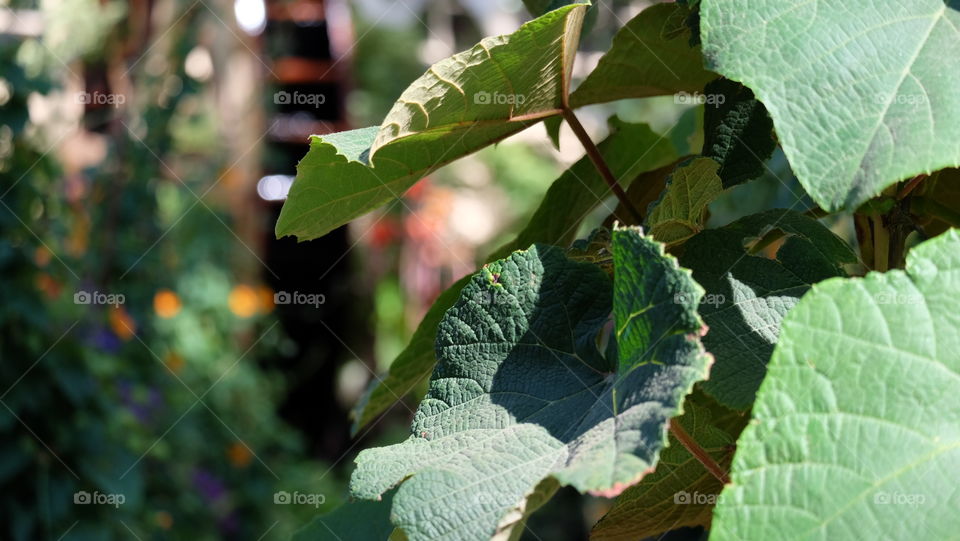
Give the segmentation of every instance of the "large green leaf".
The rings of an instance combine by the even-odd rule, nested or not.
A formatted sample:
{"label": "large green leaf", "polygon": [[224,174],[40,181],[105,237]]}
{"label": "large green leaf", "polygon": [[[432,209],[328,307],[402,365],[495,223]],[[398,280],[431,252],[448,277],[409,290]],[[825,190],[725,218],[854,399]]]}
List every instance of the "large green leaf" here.
{"label": "large green leaf", "polygon": [[[844,242],[817,221],[792,211],[777,209],[746,217],[719,229],[703,231],[686,242],[680,264],[693,271],[693,276],[707,291],[699,310],[710,329],[703,342],[716,359],[709,380],[704,383],[705,390],[725,406],[742,410],[749,408],[764,377],[767,365],[777,340],[781,320],[812,284],[830,277],[845,275],[842,265],[856,262],[856,256]],[[751,254],[747,245],[778,231],[787,236],[774,258]]]}
{"label": "large green leaf", "polygon": [[[350,486],[355,497],[373,499],[400,483],[393,507],[392,520],[412,539],[481,539],[509,530],[524,514],[527,497],[548,477],[583,491],[612,496],[640,480],[654,465],[666,439],[666,422],[679,412],[684,395],[707,373],[709,358],[698,341],[703,326],[696,313],[696,302],[702,291],[673,258],[663,255],[662,246],[630,229],[613,231],[614,282],[596,265],[569,260],[560,248],[537,245],[490,264],[475,275],[441,322],[437,342],[438,363],[427,394],[416,414],[409,439],[401,444],[361,452]],[[612,307],[615,346],[601,353],[597,343],[605,338]]]}
{"label": "large green leaf", "polygon": [[807,192],[825,209],[855,208],[894,182],[920,173],[960,164],[960,101],[955,98],[960,83],[960,8],[953,0],[858,0],[843,2],[800,0],[769,1],[741,0],[703,0],[701,7],[701,36],[709,67],[750,87],[769,110],[790,165]]}
{"label": "large green leaf", "polygon": [[346,539],[361,539],[371,541],[387,541],[394,529],[390,519],[390,513],[393,497],[393,492],[388,492],[378,501],[359,500],[345,503],[328,513],[318,516],[293,536],[293,541],[342,541]]}
{"label": "large green leaf", "polygon": [[[662,452],[655,471],[619,496],[614,506],[594,527],[590,538],[595,541],[634,541],[655,536],[667,531],[683,527],[701,526],[709,527],[714,505],[723,485],[671,433],[668,446]],[[747,423],[748,416],[725,408],[701,392],[695,391],[684,401],[684,414],[674,420],[708,453],[721,468],[727,469],[733,457],[736,439]]]}
{"label": "large green leaf", "polygon": [[278,236],[296,235],[300,241],[315,238],[401,195],[418,180],[443,165],[515,133],[543,118],[559,114],[569,91],[570,72],[579,37],[585,5],[565,6],[527,23],[511,35],[486,38],[473,48],[433,65],[402,94],[379,129],[371,128],[312,138],[309,152],[298,166],[298,172],[275,228]]}
{"label": "large green leaf", "polygon": [[733,484],[726,488],[716,509],[713,534],[715,539],[953,539],[960,530],[960,499],[956,472],[960,471],[960,317],[956,304],[960,294],[960,234],[953,230],[914,248],[907,257],[906,272],[869,273],[865,278],[833,279],[814,286],[784,319],[779,340],[754,408],[754,419],[741,438],[732,469]]}
{"label": "large green leaf", "polygon": [[622,99],[674,94],[684,92],[692,98],[694,93],[702,91],[704,85],[718,75],[704,69],[699,46],[690,47],[691,32],[685,21],[690,15],[690,9],[680,4],[657,4],[646,9],[626,24],[615,36],[611,48],[601,59],[598,65],[570,96],[570,105],[576,107]]}
{"label": "large green leaf", "polygon": [[710,158],[698,157],[678,166],[666,180],[666,186],[661,196],[653,205],[647,220],[651,235],[659,241],[669,245],[682,242],[702,230],[708,205],[722,192],[723,188],[718,172],[720,164]]}
{"label": "large green leaf", "polygon": [[[540,205],[524,228],[515,239],[494,252],[488,260],[502,259],[514,251],[538,243],[567,247],[574,239],[580,224],[588,214],[610,196],[609,187],[587,157],[583,157],[562,174],[550,187]],[[454,303],[469,278],[465,277],[448,288],[434,303],[422,320],[408,345],[392,363],[388,374],[373,383],[353,412],[355,432],[375,418],[426,378],[431,372],[436,362],[434,347],[438,324],[443,315]],[[670,142],[654,132],[645,124],[630,124],[613,117],[609,121],[611,133],[597,147],[622,186],[630,186],[635,177],[648,170],[657,168],[673,161],[677,156]]]}

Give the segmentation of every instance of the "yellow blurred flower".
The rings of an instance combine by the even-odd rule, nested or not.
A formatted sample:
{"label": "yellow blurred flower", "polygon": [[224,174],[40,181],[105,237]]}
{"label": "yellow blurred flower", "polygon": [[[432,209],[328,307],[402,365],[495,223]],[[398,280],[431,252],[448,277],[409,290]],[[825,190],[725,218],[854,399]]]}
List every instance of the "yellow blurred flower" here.
{"label": "yellow blurred flower", "polygon": [[256,290],[250,286],[241,284],[233,288],[230,293],[228,299],[228,304],[231,311],[237,316],[243,318],[247,318],[252,316],[257,313],[259,307],[260,299]]}
{"label": "yellow blurred flower", "polygon": [[180,310],[182,305],[180,300],[176,293],[167,289],[162,289],[157,292],[154,297],[154,309],[156,314],[162,318],[173,318]]}

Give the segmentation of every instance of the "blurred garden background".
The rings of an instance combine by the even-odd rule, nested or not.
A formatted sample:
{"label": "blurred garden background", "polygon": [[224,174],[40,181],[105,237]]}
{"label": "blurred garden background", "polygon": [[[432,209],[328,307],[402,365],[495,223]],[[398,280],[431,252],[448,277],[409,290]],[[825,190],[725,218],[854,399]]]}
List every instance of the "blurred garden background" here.
{"label": "blurred garden background", "polygon": [[[540,125],[441,170],[386,207],[313,242],[274,238],[273,227],[309,135],[379,124],[399,94],[432,63],[471,46],[484,36],[508,33],[530,18],[520,0],[37,0],[0,3],[0,539],[286,539],[313,517],[344,502],[353,458],[361,448],[401,441],[406,435],[417,396],[407,397],[378,420],[353,435],[349,413],[371,381],[390,366],[437,295],[519,231],[552,181],[584,152],[565,127],[556,150]],[[584,109],[583,120],[599,141],[609,116],[647,123],[683,152],[699,151],[702,105],[667,96]],[[711,223],[721,224],[765,208],[793,205],[801,193],[782,156],[776,154],[748,200],[734,188],[711,206]],[[581,539],[609,503],[563,491],[531,520],[524,535],[532,539]],[[651,2],[603,0],[591,8],[574,78],[588,73],[621,25]],[[583,226],[589,232],[616,206],[612,199]]]}

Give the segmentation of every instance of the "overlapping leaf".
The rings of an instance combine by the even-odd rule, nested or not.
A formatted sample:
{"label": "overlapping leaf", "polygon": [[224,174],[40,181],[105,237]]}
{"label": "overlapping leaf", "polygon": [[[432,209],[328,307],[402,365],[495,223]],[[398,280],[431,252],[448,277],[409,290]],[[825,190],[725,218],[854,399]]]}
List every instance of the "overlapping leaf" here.
{"label": "overlapping leaf", "polygon": [[654,203],[647,219],[647,223],[654,238],[669,245],[682,242],[702,230],[708,205],[723,191],[723,185],[717,173],[721,165],[711,158],[699,157],[678,166],[666,180],[666,186],[659,200]]}
{"label": "overlapping leaf", "polygon": [[277,236],[295,235],[301,240],[313,239],[395,198],[432,170],[521,130],[543,118],[559,113],[569,91],[569,78],[585,8],[584,4],[562,7],[528,23],[510,35],[486,38],[473,48],[435,64],[403,93],[379,129],[369,128],[320,137],[312,136],[310,151],[298,167],[298,174],[276,225]]}
{"label": "overlapping leaf", "polygon": [[601,59],[598,65],[570,96],[570,105],[576,107],[622,99],[674,94],[684,92],[692,101],[695,93],[701,92],[705,84],[718,76],[703,67],[702,57],[699,46],[690,46],[691,32],[685,21],[692,11],[681,4],[657,4],[646,9],[626,24],[615,36],[611,48]]}
{"label": "overlapping leaf", "polygon": [[777,145],[773,132],[773,123],[763,104],[756,100],[749,88],[725,78],[720,78],[706,85],[704,92],[711,102],[704,107],[704,141],[702,154],[715,160],[722,165],[718,173],[725,189],[763,175],[766,160],[770,158]]}
{"label": "overlapping leaf", "polygon": [[[677,528],[699,526],[709,527],[713,509],[723,484],[714,476],[670,433],[669,445],[662,452],[655,471],[619,496],[614,506],[594,527],[590,538],[595,541],[633,541],[649,538]],[[685,401],[683,415],[674,420],[708,453],[721,468],[727,469],[733,457],[736,439],[747,423],[748,416],[725,408],[701,392],[695,391]]]}
{"label": "overlapping leaf", "polygon": [[[692,384],[706,375],[709,359],[698,342],[702,326],[695,309],[701,290],[673,259],[663,255],[662,246],[630,229],[613,231],[614,284],[598,266],[569,260],[561,249],[539,245],[489,265],[472,278],[441,323],[437,343],[438,363],[427,395],[416,414],[410,439],[397,445],[362,452],[350,486],[355,496],[372,499],[400,483],[393,505],[393,521],[412,539],[475,539],[489,537],[517,522],[528,496],[548,477],[581,490],[612,496],[641,479],[653,467],[666,438],[666,422],[677,413]],[[597,343],[613,308],[613,321],[617,355],[602,355]]]}
{"label": "overlapping leaf", "polygon": [[835,2],[818,0],[757,1],[747,0],[704,0],[701,4],[701,37],[710,68],[751,88],[772,115],[781,144],[795,174],[808,193],[825,209],[855,208],[892,183],[920,173],[960,164],[960,100],[956,100],[956,89],[960,84],[960,7],[953,1],[936,0]]}
{"label": "overlapping leaf", "polygon": [[394,493],[388,492],[378,501],[371,501],[361,500],[344,503],[332,511],[317,517],[294,535],[293,541],[342,541],[346,539],[360,539],[372,541],[386,541],[395,529],[390,520],[390,512]]}
{"label": "overlapping leaf", "polygon": [[[705,346],[716,357],[709,380],[703,384],[705,390],[725,406],[742,410],[748,409],[762,380],[779,333],[780,321],[812,284],[830,277],[845,275],[841,266],[856,262],[856,256],[845,243],[817,221],[792,211],[773,210],[743,218],[723,228],[703,231],[686,242],[680,264],[692,270],[694,278],[707,290],[699,311],[711,330],[704,339]],[[749,244],[778,233],[786,237],[773,259],[748,252]]]}
{"label": "overlapping leaf", "polygon": [[957,490],[956,473],[960,468],[960,317],[956,304],[960,294],[960,234],[952,230],[911,250],[905,271],[868,274],[865,278],[833,279],[814,286],[785,318],[766,380],[758,393],[753,422],[742,435],[733,465],[733,484],[727,487],[715,513],[713,539],[948,539],[960,532],[960,494]]}
{"label": "overlapping leaf", "polygon": [[[552,184],[540,205],[517,238],[494,252],[490,260],[506,257],[513,251],[538,243],[566,246],[572,242],[583,219],[610,195],[609,187],[586,156],[573,165]],[[409,344],[393,362],[387,375],[373,383],[353,412],[354,433],[388,408],[430,374],[436,362],[434,347],[438,324],[443,315],[455,302],[468,278],[463,278],[444,291],[424,317]],[[676,154],[669,141],[652,131],[647,125],[626,123],[613,116],[610,120],[610,135],[597,147],[622,186],[630,186],[635,177],[648,170],[660,167],[675,160]]]}

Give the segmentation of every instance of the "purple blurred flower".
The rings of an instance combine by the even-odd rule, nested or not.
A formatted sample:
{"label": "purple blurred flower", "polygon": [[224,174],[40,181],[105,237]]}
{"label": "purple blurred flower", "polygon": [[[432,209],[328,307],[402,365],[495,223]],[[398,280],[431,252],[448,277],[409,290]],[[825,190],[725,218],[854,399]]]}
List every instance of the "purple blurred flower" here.
{"label": "purple blurred flower", "polygon": [[193,482],[195,487],[207,503],[211,503],[217,501],[226,494],[226,488],[222,481],[211,473],[203,469],[197,468],[193,474]]}

